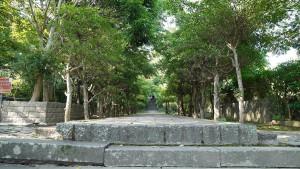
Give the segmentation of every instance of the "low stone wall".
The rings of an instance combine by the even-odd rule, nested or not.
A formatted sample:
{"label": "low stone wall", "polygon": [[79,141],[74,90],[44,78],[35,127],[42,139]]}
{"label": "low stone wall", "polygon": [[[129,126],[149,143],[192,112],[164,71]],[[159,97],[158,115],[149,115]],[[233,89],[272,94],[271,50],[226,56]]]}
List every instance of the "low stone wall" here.
{"label": "low stone wall", "polygon": [[[269,99],[260,99],[256,100],[246,101],[244,102],[245,106],[245,111],[246,121],[260,123],[267,123],[272,121],[272,117],[276,110],[273,107],[272,101]],[[222,106],[221,105],[221,110],[222,116],[229,120],[238,120],[239,118],[239,112],[238,103],[229,103]]]}
{"label": "low stone wall", "polygon": [[[64,103],[50,102],[32,102],[12,101],[3,101],[2,103],[1,112],[0,117],[1,115],[1,120],[0,122],[11,123],[56,123],[63,122],[64,120],[64,111],[65,105]],[[82,119],[84,118],[83,113],[83,106],[74,104],[72,105],[71,120],[77,120]]]}

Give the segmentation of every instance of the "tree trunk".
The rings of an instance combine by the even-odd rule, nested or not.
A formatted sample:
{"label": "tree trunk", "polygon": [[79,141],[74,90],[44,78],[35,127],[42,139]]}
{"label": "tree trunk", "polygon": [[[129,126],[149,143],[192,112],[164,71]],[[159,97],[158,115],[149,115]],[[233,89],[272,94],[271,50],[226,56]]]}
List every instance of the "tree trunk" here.
{"label": "tree trunk", "polygon": [[53,73],[51,78],[51,82],[49,84],[49,97],[48,97],[50,102],[53,101],[54,87],[54,73]]}
{"label": "tree trunk", "polygon": [[245,115],[244,110],[245,112],[244,103],[244,90],[242,80],[241,70],[239,65],[238,56],[236,51],[236,47],[234,47],[231,45],[229,45],[234,55],[234,64],[236,71],[237,79],[238,81],[239,93],[237,97],[237,99],[239,103],[239,122],[243,124],[245,123]]}
{"label": "tree trunk", "polygon": [[205,119],[206,115],[206,111],[205,113],[206,107],[206,83],[204,82],[202,82],[201,89],[201,100],[200,113],[201,119]]}
{"label": "tree trunk", "polygon": [[88,100],[88,87],[86,81],[86,66],[84,62],[83,63],[83,81],[82,79],[83,83],[83,96],[84,104],[83,102],[84,110],[84,116],[85,120],[89,120],[88,103],[89,105]]}
{"label": "tree trunk", "polygon": [[168,113],[169,115],[169,101],[166,101],[165,111],[167,115]]}
{"label": "tree trunk", "polygon": [[197,84],[195,81],[193,84],[193,102],[194,100],[193,107],[194,105],[193,116],[194,118],[198,118],[198,97]]}
{"label": "tree trunk", "polygon": [[72,97],[72,82],[70,76],[70,57],[71,59],[70,55],[69,58],[66,68],[66,78],[67,88],[67,92],[65,94],[67,98],[66,102],[65,113],[64,119],[65,121],[66,122],[71,120],[71,113]]}
{"label": "tree trunk", "polygon": [[190,93],[189,100],[189,109],[188,116],[191,117],[192,117],[193,109],[193,104],[192,93]]}
{"label": "tree trunk", "polygon": [[182,88],[182,84],[180,81],[179,91],[178,100],[180,112],[180,115],[186,116],[186,113],[184,108],[183,93]]}
{"label": "tree trunk", "polygon": [[219,120],[220,116],[220,110],[219,99],[220,101],[219,96],[219,74],[217,73],[215,73],[214,78],[214,120],[217,120],[215,121]]}
{"label": "tree trunk", "polygon": [[34,102],[39,101],[41,90],[43,85],[43,81],[44,77],[42,73],[38,73],[35,77],[36,81],[34,88],[34,90],[32,94],[32,98],[31,96],[30,102]]}
{"label": "tree trunk", "polygon": [[43,83],[43,102],[49,102],[49,85],[48,81],[44,78]]}
{"label": "tree trunk", "polygon": [[98,113],[99,118],[103,118],[103,104],[102,97],[101,93],[98,97],[98,104],[97,105],[98,109],[97,107]]}
{"label": "tree trunk", "polygon": [[180,101],[180,105],[182,112],[183,116],[186,116],[186,112],[184,106],[183,96],[181,92],[180,96],[181,94]]}
{"label": "tree trunk", "polygon": [[84,104],[83,102],[84,110],[84,116],[85,120],[89,120],[88,104],[88,91],[86,82],[84,80],[83,85],[83,93],[84,97],[83,95]]}
{"label": "tree trunk", "polygon": [[79,77],[78,79],[77,77],[77,82],[76,87],[77,85],[76,94],[76,100],[77,104],[82,104],[80,102],[81,96],[80,83]]}
{"label": "tree trunk", "polygon": [[211,110],[212,112],[210,113],[214,114],[214,108],[213,107],[214,103],[213,99],[214,101],[213,91],[214,87],[213,89],[213,84],[210,88],[209,93],[209,98],[211,105]]}
{"label": "tree trunk", "polygon": [[180,115],[178,116],[182,115],[182,111],[180,105],[180,100],[178,95],[177,100],[177,115]]}

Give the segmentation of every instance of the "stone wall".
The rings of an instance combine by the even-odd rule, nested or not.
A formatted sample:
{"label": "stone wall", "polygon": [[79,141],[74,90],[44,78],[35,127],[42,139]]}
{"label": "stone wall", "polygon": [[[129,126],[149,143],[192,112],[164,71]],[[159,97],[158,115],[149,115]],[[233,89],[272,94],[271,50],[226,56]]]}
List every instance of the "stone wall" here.
{"label": "stone wall", "polygon": [[[65,105],[64,103],[50,102],[33,102],[11,101],[3,101],[2,104],[0,116],[1,116],[1,121],[0,122],[11,123],[56,123],[63,122],[64,120],[64,111]],[[75,120],[84,119],[83,112],[83,106],[74,104],[72,105],[71,120]]]}
{"label": "stone wall", "polygon": [[[259,100],[255,100],[245,101],[245,111],[246,121],[260,123],[267,123],[272,121],[272,117],[275,113],[275,109],[273,107],[272,101],[269,99],[257,99]],[[238,112],[239,113],[238,107],[238,103],[229,103],[222,106],[221,105],[221,110],[222,116],[229,120],[238,120],[239,118]]]}

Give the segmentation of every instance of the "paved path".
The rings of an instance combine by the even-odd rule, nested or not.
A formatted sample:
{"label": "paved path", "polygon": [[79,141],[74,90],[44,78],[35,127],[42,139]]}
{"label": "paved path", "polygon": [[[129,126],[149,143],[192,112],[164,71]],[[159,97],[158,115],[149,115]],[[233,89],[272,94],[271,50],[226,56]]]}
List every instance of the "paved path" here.
{"label": "paved path", "polygon": [[[148,111],[147,113],[137,114],[132,116],[128,116],[115,118],[110,118],[98,120],[92,120],[89,122],[95,123],[112,124],[116,124],[120,125],[125,124],[208,124],[223,123],[221,122],[216,122],[209,120],[195,119],[187,117],[179,116],[172,116],[158,113],[157,111]],[[12,125],[8,124],[0,123],[0,138],[14,138],[37,139],[54,139],[49,137],[35,134],[36,127],[51,128],[55,128],[55,126],[45,126],[23,125]],[[277,136],[279,143],[286,144],[293,146],[300,146],[300,131],[261,131],[267,133],[272,133],[277,134]]]}
{"label": "paved path", "polygon": [[[26,165],[10,164],[6,164],[0,163],[0,168],[3,169],[58,169],[56,168],[61,169],[216,169],[214,168],[192,168],[174,167],[155,167],[157,168],[149,167],[110,167],[92,166],[66,166],[48,165]],[[225,168],[228,169],[264,169],[262,168]],[[285,168],[275,168],[278,169],[287,169]],[[270,169],[276,169],[274,168],[267,168]],[[293,168],[288,168],[291,169]],[[221,167],[220,169],[222,169]]]}
{"label": "paved path", "polygon": [[[204,119],[194,118],[181,116],[173,115],[168,115],[159,113],[156,111],[149,111],[146,113],[142,113],[130,116],[125,116],[116,118],[98,119],[89,120],[88,123],[92,123],[111,124],[121,125],[136,124],[143,124],[147,125],[156,124],[220,124],[224,123],[224,122],[208,120]],[[84,121],[77,121],[78,123],[87,122],[87,121],[82,120]]]}

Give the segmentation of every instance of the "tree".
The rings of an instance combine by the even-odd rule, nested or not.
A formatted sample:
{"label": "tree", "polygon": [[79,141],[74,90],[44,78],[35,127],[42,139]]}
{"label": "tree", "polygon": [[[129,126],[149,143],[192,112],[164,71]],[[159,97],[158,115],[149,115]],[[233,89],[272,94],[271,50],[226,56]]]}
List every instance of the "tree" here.
{"label": "tree", "polygon": [[242,79],[242,75],[240,67],[239,57],[238,55],[240,47],[245,44],[250,45],[256,45],[262,49],[267,49],[265,48],[271,45],[270,41],[265,41],[262,37],[266,36],[267,32],[266,30],[273,27],[277,23],[283,19],[287,17],[287,11],[285,7],[287,7],[289,3],[288,1],[284,1],[275,3],[268,1],[260,0],[262,1],[242,1],[244,0],[236,1],[229,0],[227,1],[203,1],[203,3],[209,6],[214,13],[205,19],[212,21],[210,23],[215,26],[215,29],[220,31],[220,34],[224,42],[231,51],[233,55],[232,61],[236,71],[238,86],[239,91],[237,97],[239,104],[239,120],[241,123],[245,123],[244,110],[244,89]]}
{"label": "tree", "polygon": [[[38,45],[36,44],[31,44],[35,46],[35,49],[34,53],[39,54],[42,58],[41,60],[45,59],[47,60],[49,56],[48,55],[51,49],[54,42],[55,36],[55,26],[51,22],[57,20],[57,12],[60,8],[62,4],[62,0],[57,1],[53,0],[39,1],[40,2],[30,0],[26,1],[15,0],[10,2],[10,5],[17,9],[19,13],[17,14],[20,16],[27,19],[31,26],[32,27],[28,29],[35,29],[35,35],[38,41]],[[43,82],[46,83],[44,80],[44,76],[43,72],[37,71],[34,75],[36,80],[35,81],[34,91],[33,92],[30,101],[37,101],[39,100],[41,89],[42,91]],[[44,87],[43,97],[43,101],[49,101],[48,91],[48,87]],[[46,70],[47,65],[41,65],[45,67]]]}

